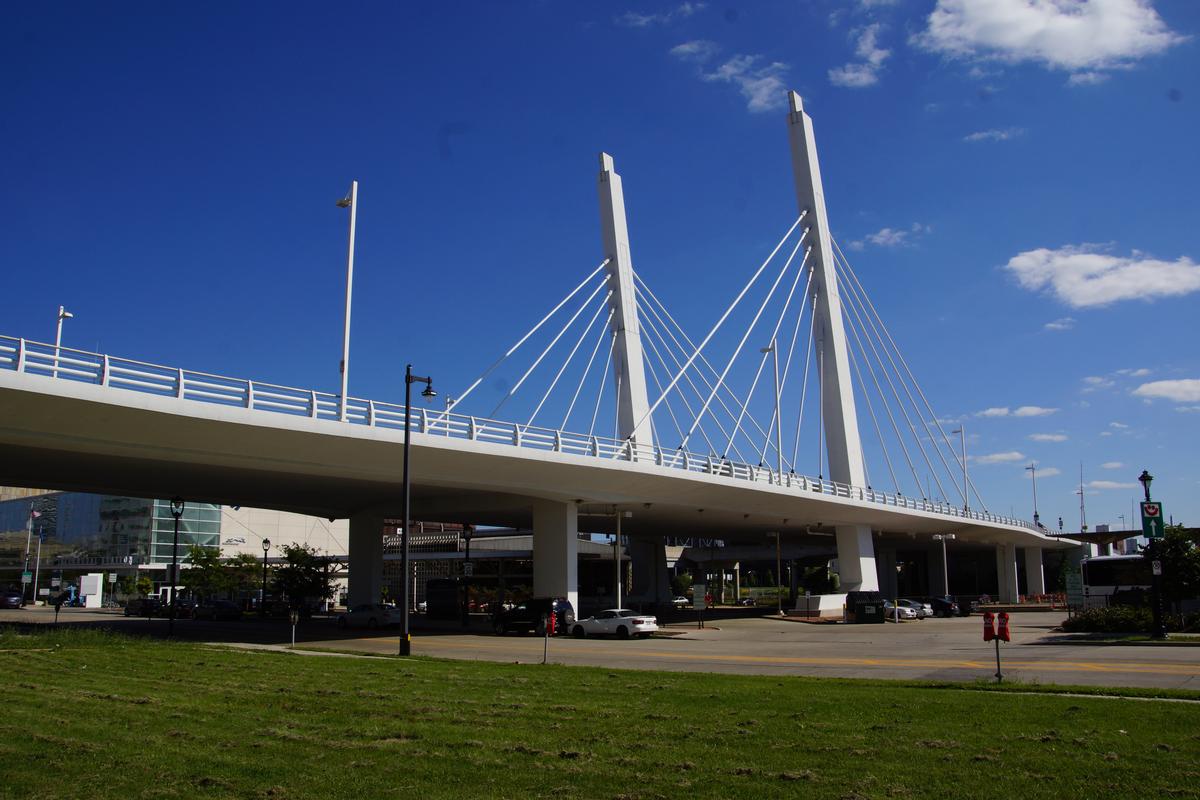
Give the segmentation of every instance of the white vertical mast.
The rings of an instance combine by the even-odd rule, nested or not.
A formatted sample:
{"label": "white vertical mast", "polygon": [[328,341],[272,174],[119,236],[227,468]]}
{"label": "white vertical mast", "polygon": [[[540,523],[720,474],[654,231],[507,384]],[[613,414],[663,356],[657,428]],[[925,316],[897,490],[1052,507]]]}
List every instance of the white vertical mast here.
{"label": "white vertical mast", "polygon": [[[653,439],[643,359],[626,216],[621,177],[615,171],[613,157],[601,152],[598,184],[602,240],[611,290],[610,302],[613,312],[611,323],[616,339],[614,354],[614,373],[618,395],[617,433],[619,438],[632,440],[635,444],[652,445]],[[636,447],[632,458],[639,458]]]}

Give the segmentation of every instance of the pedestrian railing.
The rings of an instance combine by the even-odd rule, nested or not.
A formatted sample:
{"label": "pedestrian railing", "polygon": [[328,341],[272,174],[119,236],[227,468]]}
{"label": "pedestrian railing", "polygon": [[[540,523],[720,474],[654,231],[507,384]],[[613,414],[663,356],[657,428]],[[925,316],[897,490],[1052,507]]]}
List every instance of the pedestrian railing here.
{"label": "pedestrian railing", "polygon": [[[372,427],[404,430],[405,405],[346,397],[344,414],[340,395],[146,363],[0,335],[0,370],[206,403]],[[673,450],[652,444],[539,427],[416,407],[412,408],[412,433],[505,445],[530,450],[562,453],[604,460],[655,464],[662,467],[781,487],[786,489],[971,520],[1038,530],[1032,522],[962,508],[953,505],[796,474],[709,455],[698,455],[681,449]]]}

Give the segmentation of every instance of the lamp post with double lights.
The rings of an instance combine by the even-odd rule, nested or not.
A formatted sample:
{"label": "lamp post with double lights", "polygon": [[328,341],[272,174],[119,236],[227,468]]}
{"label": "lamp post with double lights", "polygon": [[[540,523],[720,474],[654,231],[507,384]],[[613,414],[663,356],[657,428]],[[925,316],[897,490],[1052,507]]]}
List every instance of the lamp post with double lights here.
{"label": "lamp post with double lights", "polygon": [[53,375],[57,378],[59,362],[61,357],[61,345],[63,320],[73,318],[73,314],[65,310],[64,306],[60,305],[58,310],[56,326],[55,353],[55,365]]}
{"label": "lamp post with double lights", "polygon": [[353,180],[349,194],[336,202],[337,207],[350,209],[345,306],[343,342],[343,355],[341,363],[341,385],[339,419],[344,422],[347,418],[349,354],[351,314],[353,270],[354,264],[358,182]]}
{"label": "lamp post with double lights", "polygon": [[259,610],[260,616],[265,618],[266,612],[265,602],[267,578],[268,556],[268,552],[271,547],[271,541],[265,537],[262,541],[263,557],[262,579],[260,591]]}
{"label": "lamp post with double lights", "polygon": [[168,636],[172,636],[177,612],[177,594],[178,544],[180,520],[184,510],[185,504],[184,500],[177,496],[170,501],[170,508],[174,521],[174,529],[172,555],[170,575],[170,604]]}
{"label": "lamp post with double lights", "polygon": [[[1145,550],[1145,555],[1151,562],[1152,570],[1153,616],[1153,629],[1151,638],[1157,640],[1165,640],[1169,638],[1165,627],[1162,603],[1161,579],[1162,565],[1160,554],[1159,538],[1151,538]],[[1153,478],[1146,469],[1137,479],[1143,485],[1145,503],[1152,503],[1150,488]],[[1158,523],[1162,524],[1161,513]],[[1143,509],[1143,518],[1146,513]]]}
{"label": "lamp post with double lights", "polygon": [[403,506],[402,553],[401,564],[403,600],[400,605],[401,611],[402,630],[399,645],[399,656],[407,656],[411,655],[410,614],[409,534],[411,524],[410,493],[411,407],[411,388],[413,383],[425,383],[425,388],[420,395],[427,401],[431,401],[438,395],[432,388],[432,377],[413,376],[411,363],[406,367],[405,380],[405,417],[403,459]]}
{"label": "lamp post with double lights", "polygon": [[956,540],[956,534],[935,534],[931,537],[936,541],[940,541],[942,546],[944,595],[948,597],[950,594],[949,590],[948,573],[947,540]]}

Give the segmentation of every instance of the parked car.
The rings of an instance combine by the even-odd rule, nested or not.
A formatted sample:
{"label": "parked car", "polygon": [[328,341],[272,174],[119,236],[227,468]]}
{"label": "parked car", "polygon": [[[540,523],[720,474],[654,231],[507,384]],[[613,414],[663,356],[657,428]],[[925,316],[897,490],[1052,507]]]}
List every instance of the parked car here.
{"label": "parked car", "polygon": [[628,609],[607,609],[589,618],[576,621],[570,630],[576,638],[600,635],[616,636],[621,639],[627,639],[632,636],[646,638],[658,630],[656,617],[644,614]]}
{"label": "parked car", "polygon": [[241,608],[237,603],[227,600],[217,600],[196,607],[193,615],[196,620],[232,621],[241,620],[243,615]]}
{"label": "parked car", "polygon": [[338,617],[338,625],[343,628],[354,627],[365,627],[371,629],[399,624],[400,620],[400,611],[396,607],[380,604],[361,604],[353,607]]}
{"label": "parked car", "polygon": [[692,606],[692,601],[685,596],[677,596],[672,599],[672,605],[677,609],[685,609]]}
{"label": "parked car", "polygon": [[943,617],[947,618],[960,615],[960,606],[951,595],[930,597],[928,602],[932,609],[934,616]]}
{"label": "parked car", "polygon": [[910,599],[900,599],[899,603],[903,606],[911,608],[916,612],[918,619],[924,619],[933,615],[932,606],[922,601]]}
{"label": "parked car", "polygon": [[124,616],[144,616],[149,617],[162,616],[164,611],[163,605],[161,601],[158,597],[146,597],[142,598],[134,598],[128,601],[124,609]]}
{"label": "parked car", "polygon": [[20,609],[23,605],[23,593],[18,590],[5,590],[0,593],[0,609]]}
{"label": "parked car", "polygon": [[742,606],[756,606],[757,604],[755,598],[751,597],[746,597],[738,600],[737,605]]}
{"label": "parked car", "polygon": [[543,621],[552,614],[555,616],[555,634],[565,634],[571,630],[575,620],[575,612],[571,603],[566,598],[530,598],[498,614],[494,622],[495,632],[500,636],[512,631],[544,633]]}
{"label": "parked car", "polygon": [[897,606],[890,600],[885,599],[883,602],[885,619],[891,621],[895,621],[898,617],[900,620],[917,619],[917,613],[914,609],[903,605]]}

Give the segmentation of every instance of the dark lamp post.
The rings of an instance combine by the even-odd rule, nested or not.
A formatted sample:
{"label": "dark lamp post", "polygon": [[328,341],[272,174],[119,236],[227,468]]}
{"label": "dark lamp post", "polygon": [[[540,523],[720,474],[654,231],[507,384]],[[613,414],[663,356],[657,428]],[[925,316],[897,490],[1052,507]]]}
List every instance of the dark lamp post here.
{"label": "dark lamp post", "polygon": [[265,597],[267,578],[268,552],[271,546],[270,539],[263,539],[262,544],[263,554],[263,565],[262,580],[260,592],[259,612],[261,616],[265,616],[266,612],[265,603]]}
{"label": "dark lamp post", "polygon": [[174,626],[177,613],[177,585],[179,524],[185,505],[184,499],[177,496],[170,501],[170,510],[174,520],[174,528],[172,558],[170,574],[170,588],[171,600],[169,620],[168,636],[173,636]]}
{"label": "dark lamp post", "polygon": [[468,627],[470,616],[470,588],[473,569],[470,553],[470,548],[473,531],[471,525],[463,525],[463,535],[465,544],[464,565],[464,578],[463,585],[464,589],[462,611],[462,627]]}
{"label": "dark lamp post", "polygon": [[405,427],[403,457],[403,515],[402,544],[402,595],[401,610],[402,630],[399,645],[399,656],[407,656],[411,654],[410,619],[409,607],[410,603],[409,542],[409,532],[411,523],[410,502],[410,460],[411,438],[411,387],[414,382],[425,383],[425,388],[420,395],[429,402],[438,395],[432,388],[432,378],[412,375],[412,367],[409,363],[406,367],[405,382]]}
{"label": "dark lamp post", "polygon": [[1143,485],[1145,499],[1146,503],[1151,501],[1150,487],[1154,478],[1146,469],[1142,473],[1137,480]]}

